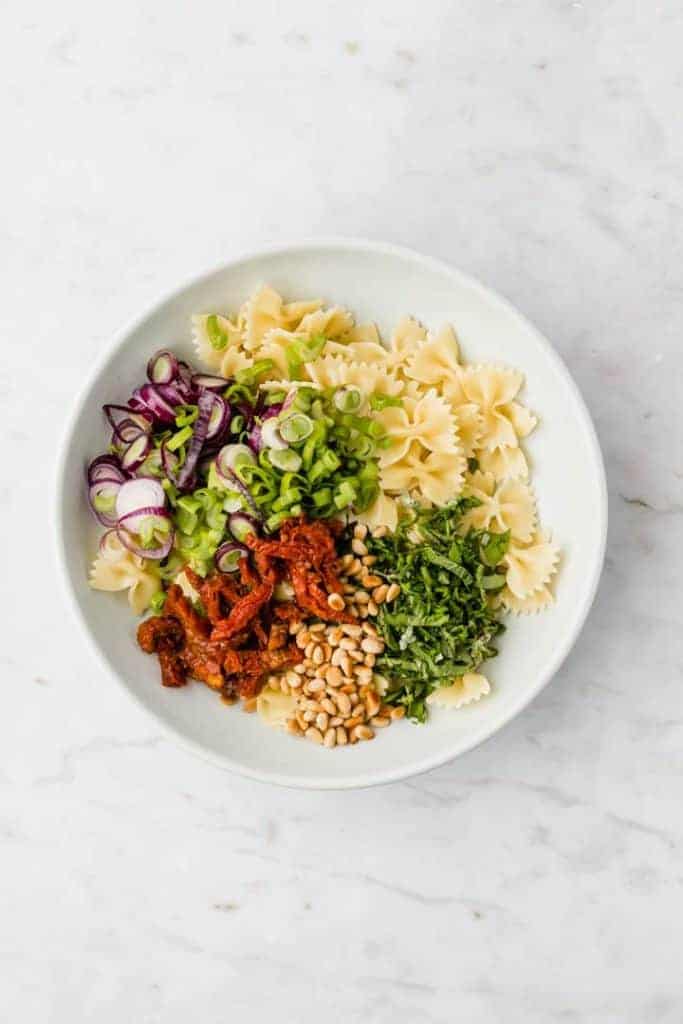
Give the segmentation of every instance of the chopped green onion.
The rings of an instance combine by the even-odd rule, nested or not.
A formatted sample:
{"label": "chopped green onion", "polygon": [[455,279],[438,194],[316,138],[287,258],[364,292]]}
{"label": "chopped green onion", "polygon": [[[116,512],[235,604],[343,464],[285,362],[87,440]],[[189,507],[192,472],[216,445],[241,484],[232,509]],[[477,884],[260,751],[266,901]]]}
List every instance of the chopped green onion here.
{"label": "chopped green onion", "polygon": [[358,411],[362,404],[362,396],[360,391],[354,387],[347,387],[335,392],[333,400],[335,406],[341,413],[353,413]]}
{"label": "chopped green onion", "polygon": [[235,375],[235,379],[238,384],[247,386],[255,384],[262,375],[273,368],[275,364],[272,359],[262,359],[257,361],[250,367],[238,371]]}
{"label": "chopped green onion", "polygon": [[216,314],[207,316],[206,323],[206,329],[207,337],[212,348],[218,351],[225,349],[228,344],[229,338],[227,333],[222,330],[218,322],[218,318]]}
{"label": "chopped green onion", "polygon": [[169,451],[174,452],[183,446],[192,437],[193,431],[192,427],[186,426],[175,434],[166,442],[166,446]]}
{"label": "chopped green onion", "polygon": [[309,437],[313,431],[313,423],[309,417],[301,413],[296,413],[289,416],[280,423],[279,428],[283,439],[289,443],[299,443]]}
{"label": "chopped green onion", "polygon": [[382,394],[373,394],[369,399],[370,408],[374,411],[380,411],[389,407],[403,407],[403,402],[401,398]]}
{"label": "chopped green onion", "polygon": [[151,597],[149,604],[149,608],[153,613],[158,615],[162,612],[166,598],[166,593],[162,590],[160,590]]}
{"label": "chopped green onion", "polygon": [[302,462],[301,456],[295,451],[291,449],[274,449],[270,451],[270,461],[273,466],[283,471],[296,472],[301,468]]}

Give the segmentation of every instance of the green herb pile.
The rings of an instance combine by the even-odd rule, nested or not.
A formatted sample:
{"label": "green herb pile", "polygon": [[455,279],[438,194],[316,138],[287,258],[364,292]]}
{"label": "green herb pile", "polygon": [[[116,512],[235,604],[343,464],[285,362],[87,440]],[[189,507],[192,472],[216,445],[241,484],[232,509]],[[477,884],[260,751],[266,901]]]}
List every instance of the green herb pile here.
{"label": "green herb pile", "polygon": [[492,641],[505,629],[488,599],[505,585],[505,574],[497,569],[507,550],[510,535],[471,530],[464,536],[457,532],[463,514],[479,502],[475,499],[462,498],[443,509],[414,509],[400,523],[396,532],[381,539],[369,538],[366,543],[371,554],[378,558],[372,570],[401,586],[401,594],[391,605],[381,605],[376,624],[385,642],[385,651],[377,663],[377,670],[391,681],[384,702],[404,706],[409,717],[422,723],[427,717],[426,698],[437,687],[451,685],[458,676],[476,670],[483,661],[498,654]]}

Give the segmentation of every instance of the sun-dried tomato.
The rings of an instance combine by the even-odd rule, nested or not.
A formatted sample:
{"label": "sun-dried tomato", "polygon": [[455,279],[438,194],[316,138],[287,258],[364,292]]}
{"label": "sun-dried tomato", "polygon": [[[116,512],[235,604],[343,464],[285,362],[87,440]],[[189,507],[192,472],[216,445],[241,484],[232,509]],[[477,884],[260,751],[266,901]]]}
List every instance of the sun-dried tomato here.
{"label": "sun-dried tomato", "polygon": [[228,617],[215,624],[211,636],[212,641],[228,640],[247,626],[258,614],[261,608],[269,602],[273,593],[273,584],[269,580],[258,586],[234,605]]}

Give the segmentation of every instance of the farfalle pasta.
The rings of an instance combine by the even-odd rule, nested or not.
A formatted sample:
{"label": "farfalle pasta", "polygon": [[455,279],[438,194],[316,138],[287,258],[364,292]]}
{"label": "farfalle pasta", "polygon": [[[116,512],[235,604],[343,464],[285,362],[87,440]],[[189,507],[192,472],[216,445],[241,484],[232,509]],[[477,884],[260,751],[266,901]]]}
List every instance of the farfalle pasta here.
{"label": "farfalle pasta", "polygon": [[158,567],[152,562],[135,555],[125,547],[114,532],[110,531],[103,537],[98,554],[92,564],[89,577],[90,586],[95,590],[110,591],[127,591],[129,603],[135,614],[140,615],[146,611],[155,595],[161,590],[161,580]]}
{"label": "farfalle pasta", "polygon": [[436,688],[427,698],[427,703],[439,707],[456,710],[478,701],[489,694],[491,689],[488,679],[480,673],[466,673],[459,677],[450,685]]}

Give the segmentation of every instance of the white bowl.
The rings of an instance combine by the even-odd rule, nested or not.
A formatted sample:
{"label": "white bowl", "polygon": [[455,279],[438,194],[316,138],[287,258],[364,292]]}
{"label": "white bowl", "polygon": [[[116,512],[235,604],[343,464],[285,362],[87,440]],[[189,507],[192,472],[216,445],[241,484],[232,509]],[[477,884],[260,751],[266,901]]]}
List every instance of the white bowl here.
{"label": "white bowl", "polygon": [[[209,273],[180,288],[118,334],[90,376],[68,426],[58,469],[58,545],[60,560],[74,606],[102,666],[181,744],[219,765],[255,779],[304,788],[352,788],[396,781],[442,764],[488,738],[523,709],[557,671],[576,639],[593,601],[602,566],[606,534],[607,505],[604,469],[592,422],[575,383],[551,345],[504,300],[453,268],[405,249],[373,242],[331,239],[262,251]],[[500,654],[484,669],[494,685],[490,697],[459,711],[435,710],[425,727],[399,722],[369,743],[329,751],[267,728],[257,717],[223,705],[215,694],[197,682],[175,691],[160,686],[157,659],[141,653],[135,642],[136,622],[124,596],[92,592],[86,580],[98,533],[87,508],[83,480],[85,463],[106,446],[107,434],[100,407],[106,402],[123,402],[144,378],[147,359],[158,347],[167,346],[195,362],[190,340],[190,316],[198,311],[234,311],[259,284],[267,282],[289,299],[316,297],[350,308],[360,320],[375,319],[384,333],[406,312],[434,329],[446,320],[454,323],[467,362],[502,361],[526,373],[526,400],[541,421],[527,445],[542,520],[562,546],[563,559],[555,590],[556,606],[536,617],[509,617],[507,633],[500,639]]]}

